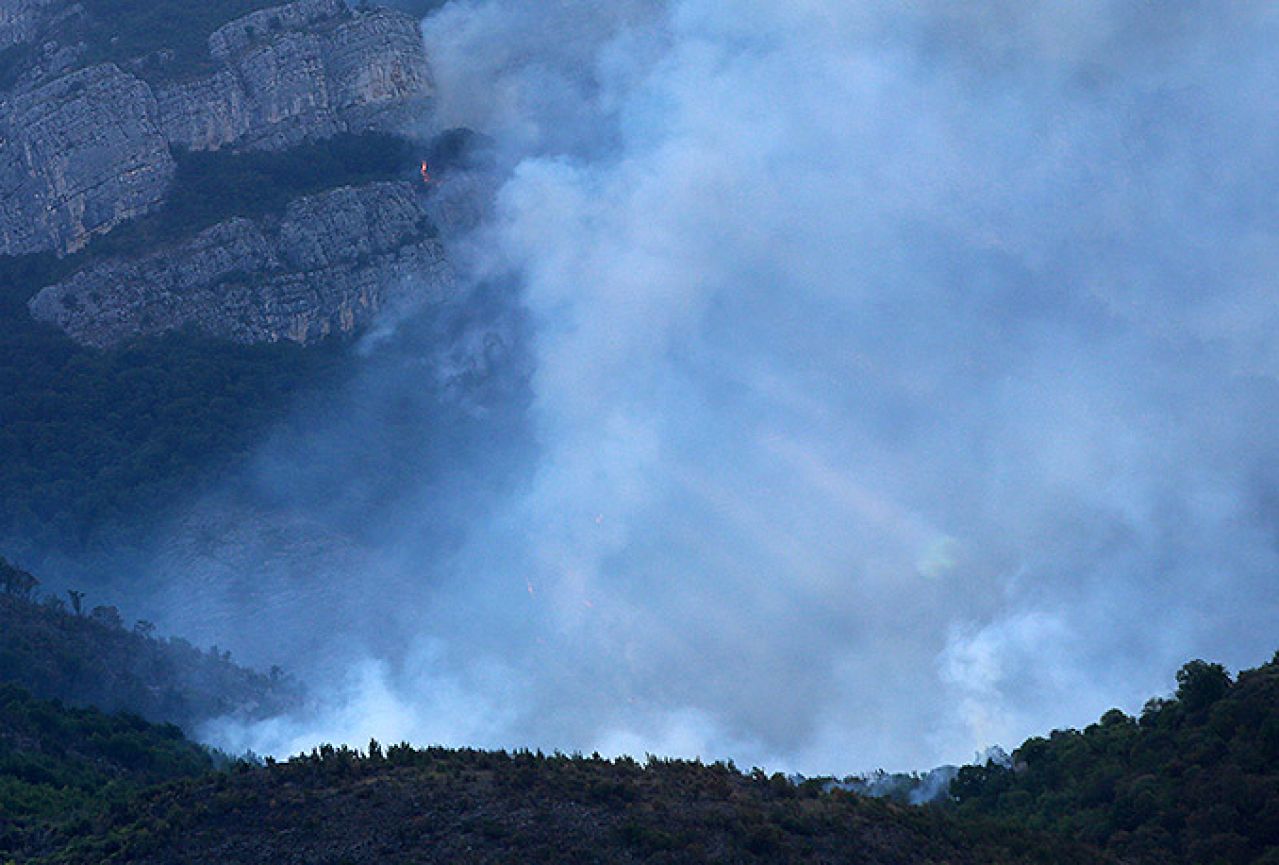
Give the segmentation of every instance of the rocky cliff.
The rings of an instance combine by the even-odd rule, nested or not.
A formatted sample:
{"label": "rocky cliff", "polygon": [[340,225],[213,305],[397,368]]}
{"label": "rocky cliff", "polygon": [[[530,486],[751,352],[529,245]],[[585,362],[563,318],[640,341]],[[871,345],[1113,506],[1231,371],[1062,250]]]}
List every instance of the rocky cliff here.
{"label": "rocky cliff", "polygon": [[143,61],[79,65],[96,52],[82,43],[59,45],[60,31],[77,32],[74,26],[49,28],[48,20],[75,18],[77,5],[57,0],[0,0],[0,49],[29,51],[17,61],[22,71],[0,99],[0,255],[52,251],[63,254],[82,248],[90,238],[161,204],[174,167],[170,149],[278,149],[348,131],[390,130],[418,113],[431,92],[430,73],[416,22],[405,14],[383,9],[353,11],[340,0],[306,0],[260,10],[225,24],[207,37],[211,74],[174,80],[162,73],[177,60],[161,49]]}
{"label": "rocky cliff", "polygon": [[227,146],[277,149],[344,131],[389,130],[402,126],[431,91],[431,80],[416,21],[401,13],[382,9],[352,13],[341,0],[305,0],[253,13],[218,29],[209,39],[210,52],[222,68],[209,77],[157,87],[160,126],[170,143],[192,150],[215,149]]}
{"label": "rocky cliff", "polygon": [[[350,8],[341,0],[306,0],[268,7],[259,0],[207,0],[201,10],[163,0],[144,6],[113,0],[0,0],[0,255],[84,253],[63,262],[57,284],[28,286],[32,315],[55,324],[80,343],[103,347],[134,337],[188,326],[239,342],[310,341],[356,328],[411,286],[430,297],[447,289],[452,279],[418,189],[406,183],[367,181],[415,174],[416,162],[369,179],[335,177],[269,214],[237,202],[260,194],[251,184],[217,188],[207,200],[229,204],[217,215],[188,223],[175,221],[160,243],[111,244],[112,254],[90,241],[133,219],[170,220],[176,209],[165,205],[188,191],[177,168],[183,151],[280,152],[284,171],[294,171],[309,145],[343,134],[402,133],[424,114],[433,86],[417,20],[388,8]],[[224,218],[230,212],[255,218]]]}
{"label": "rocky cliff", "polygon": [[313,341],[333,333],[349,332],[389,303],[410,295],[426,302],[446,296],[453,283],[442,246],[413,186],[404,182],[382,182],[359,187],[345,187],[292,201],[282,218],[229,219],[172,246],[141,257],[108,259],[80,271],[65,281],[42,289],[28,306],[35,317],[55,324],[81,343],[104,347],[134,336],[193,326],[208,334],[240,342]]}
{"label": "rocky cliff", "polygon": [[32,252],[51,248],[69,252],[82,247],[91,234],[103,232],[155,205],[162,197],[173,174],[174,160],[158,128],[156,101],[146,84],[121,72],[115,65],[100,65],[81,70],[16,95],[0,105],[0,198],[5,203],[0,213],[0,252]]}

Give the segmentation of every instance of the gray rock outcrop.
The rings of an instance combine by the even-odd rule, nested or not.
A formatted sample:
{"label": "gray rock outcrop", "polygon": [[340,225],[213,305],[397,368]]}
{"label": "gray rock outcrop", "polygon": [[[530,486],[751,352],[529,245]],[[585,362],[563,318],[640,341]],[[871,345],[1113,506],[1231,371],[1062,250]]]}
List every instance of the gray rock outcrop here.
{"label": "gray rock outcrop", "polygon": [[[52,250],[62,254],[82,248],[92,236],[160,205],[175,169],[170,149],[279,149],[340,133],[395,129],[420,112],[433,87],[417,21],[402,13],[381,9],[352,11],[340,0],[301,0],[245,15],[215,31],[208,40],[216,71],[196,79],[152,84],[110,63],[67,71],[80,55],[78,48],[47,41],[15,88],[0,98],[0,255]],[[40,22],[80,7],[56,0],[0,0],[0,48],[48,37]]]}
{"label": "gray rock outcrop", "polygon": [[272,342],[287,339],[305,343],[359,327],[385,305],[410,296],[428,302],[448,295],[453,279],[441,245],[411,183],[385,182],[356,187],[344,187],[293,201],[281,219],[232,219],[218,224],[174,246],[140,258],[104,261],[40,291],[28,306],[35,317],[56,324],[79,342],[105,347],[134,336],[193,326],[208,334],[241,342]]}
{"label": "gray rock outcrop", "polygon": [[157,87],[161,128],[172,144],[196,151],[225,147],[279,149],[345,131],[386,130],[404,125],[431,92],[431,79],[417,22],[402,13],[381,9],[353,12],[340,0],[304,0],[253,13],[218,29],[209,39],[211,54],[223,67],[210,77]]}
{"label": "gray rock outcrop", "polygon": [[174,173],[175,163],[157,123],[157,105],[149,86],[108,63],[82,69],[0,102],[0,254],[17,254],[46,250],[73,251],[83,246],[92,234],[105,231],[158,205]]}

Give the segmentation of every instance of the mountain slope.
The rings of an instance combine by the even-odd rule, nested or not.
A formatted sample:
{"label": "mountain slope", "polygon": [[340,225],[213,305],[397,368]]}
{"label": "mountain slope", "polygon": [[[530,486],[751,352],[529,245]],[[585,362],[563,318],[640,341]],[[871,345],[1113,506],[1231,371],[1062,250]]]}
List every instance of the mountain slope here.
{"label": "mountain slope", "polygon": [[904,865],[983,863],[1099,863],[1105,860],[1081,847],[1014,831],[993,832],[981,826],[964,826],[938,813],[900,807],[810,785],[797,788],[779,776],[743,775],[728,766],[651,759],[647,765],[593,758],[395,747],[384,752],[373,742],[370,757],[330,747],[287,763],[217,775],[149,792],[96,827],[91,836],[65,837],[60,852],[43,861],[65,863],[129,862],[149,865],[217,862],[226,865],[272,862],[347,863],[426,863],[835,862]]}
{"label": "mountain slope", "polygon": [[39,700],[16,686],[0,684],[0,861],[28,847],[52,825],[81,820],[120,804],[145,786],[178,778],[192,778],[209,773],[216,767],[213,753],[185,739],[174,725],[152,725],[133,715],[110,716],[93,709],[73,709],[56,702]]}
{"label": "mountain slope", "polygon": [[[154,0],[9,0],[0,11],[0,184],[7,202],[0,218],[0,418],[0,549],[37,563],[54,549],[73,557],[99,549],[143,546],[147,518],[209,479],[235,470],[299,396],[331,389],[349,365],[342,338],[363,332],[386,307],[432,310],[438,301],[460,301],[446,253],[431,217],[433,193],[418,172],[435,145],[410,137],[426,125],[432,81],[416,19],[400,12],[327,0],[274,4],[260,0]],[[432,161],[432,173],[447,176],[447,166]],[[295,352],[293,342],[318,348]]]}
{"label": "mountain slope", "polygon": [[38,604],[27,596],[34,587],[33,578],[0,559],[0,670],[0,682],[21,686],[36,696],[109,711],[127,711],[157,722],[172,722],[190,729],[204,721],[222,716],[265,717],[288,710],[301,698],[297,684],[279,673],[264,675],[232,664],[228,655],[214,650],[202,651],[181,639],[158,640],[151,635],[153,627],[144,621],[127,630],[116,607],[99,605],[73,612],[58,598],[46,598]]}
{"label": "mountain slope", "polygon": [[1238,865],[1279,863],[1279,657],[1241,674],[1233,681],[1222,666],[1193,660],[1178,673],[1178,689],[1173,699],[1152,699],[1138,719],[1113,709],[1083,731],[1059,730],[1024,742],[1007,766],[963,767],[951,788],[959,815],[1000,818],[1008,824],[1048,829],[1101,845],[1126,862],[1175,865]]}
{"label": "mountain slope", "polygon": [[199,16],[177,7],[163,23],[137,11],[152,5],[99,0],[84,4],[56,1],[22,7],[0,20],[0,39],[14,42],[0,54],[0,72],[17,70],[0,85],[0,131],[0,188],[5,188],[7,205],[0,217],[0,254],[76,251],[99,235],[162,204],[175,169],[172,149],[285,148],[347,132],[392,131],[419,117],[433,85],[416,20],[385,8],[352,10],[339,0],[304,0],[249,12],[207,33],[206,26],[260,3],[213,3]]}
{"label": "mountain slope", "polygon": [[[427,211],[419,161],[427,147],[402,137],[426,126],[433,84],[418,21],[398,11],[330,0],[302,0],[270,7],[254,0],[216,0],[187,15],[189,3],[45,0],[21,3],[0,13],[0,185],[7,205],[0,214],[0,266],[7,310],[32,297],[31,312],[86,345],[113,346],[138,336],[186,328],[241,342],[312,341],[361,328],[394,299],[434,301],[452,289],[451,274]],[[218,185],[256,166],[274,213],[260,213],[264,193],[256,184]],[[356,142],[343,148],[316,146],[343,136]],[[281,153],[276,159],[234,160],[234,156]]]}

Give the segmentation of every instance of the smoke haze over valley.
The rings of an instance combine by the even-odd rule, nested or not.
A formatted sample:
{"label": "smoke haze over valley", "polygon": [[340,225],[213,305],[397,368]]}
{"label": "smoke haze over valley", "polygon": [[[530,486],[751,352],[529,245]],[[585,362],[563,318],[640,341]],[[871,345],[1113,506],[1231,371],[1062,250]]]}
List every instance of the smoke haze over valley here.
{"label": "smoke haze over valley", "polygon": [[285,754],[322,741],[395,741],[700,756],[812,773],[923,768],[1142,702],[1186,656],[1214,657],[1237,667],[1270,655],[1279,610],[1279,358],[1278,268],[1279,12],[1269,4],[999,3],[763,2],[450,0],[422,22],[437,91],[423,129],[471,128],[487,136],[482,157],[441,173],[440,208],[451,185],[493,192],[482,220],[444,231],[465,299],[438,307],[394,310],[361,339],[349,378],[325,396],[303,398],[242,471],[168,516],[131,578],[113,586],[140,615],[256,664],[280,664],[310,682],[317,705],[294,716],[203,731],[223,748]]}

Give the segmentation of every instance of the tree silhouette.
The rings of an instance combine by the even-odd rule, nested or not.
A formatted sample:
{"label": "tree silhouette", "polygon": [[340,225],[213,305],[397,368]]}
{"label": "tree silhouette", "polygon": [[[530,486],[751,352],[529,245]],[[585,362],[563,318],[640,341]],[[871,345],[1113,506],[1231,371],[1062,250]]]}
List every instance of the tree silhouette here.
{"label": "tree silhouette", "polygon": [[1196,659],[1185,664],[1176,675],[1178,686],[1176,693],[1177,698],[1187,711],[1194,712],[1208,707],[1226,694],[1232,685],[1232,679],[1223,665]]}
{"label": "tree silhouette", "polygon": [[11,564],[0,556],[0,592],[24,598],[28,598],[39,584],[38,579],[28,572]]}

